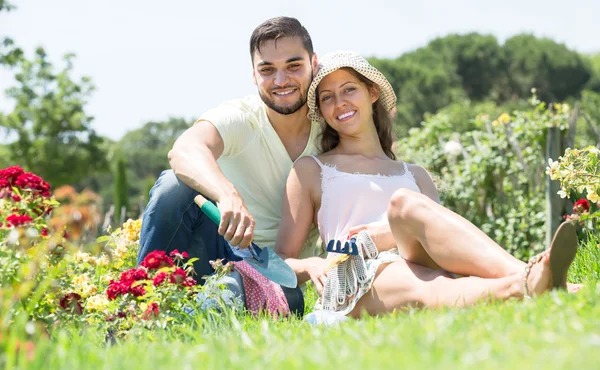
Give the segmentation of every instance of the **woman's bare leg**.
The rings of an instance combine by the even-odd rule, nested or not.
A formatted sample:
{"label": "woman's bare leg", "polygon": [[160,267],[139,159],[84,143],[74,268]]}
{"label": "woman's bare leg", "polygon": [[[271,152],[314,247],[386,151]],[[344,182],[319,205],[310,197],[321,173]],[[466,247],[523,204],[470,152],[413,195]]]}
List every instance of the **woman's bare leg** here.
{"label": "woman's bare leg", "polygon": [[397,242],[402,256],[408,260],[434,269],[438,266],[448,271],[462,275],[476,276],[484,278],[495,278],[506,277],[521,272],[526,264],[511,255],[475,226],[467,220],[423,195],[406,189],[399,189],[392,197],[388,211],[388,218],[393,235]]}
{"label": "woman's bare leg", "polygon": [[[479,302],[495,300],[505,300],[511,298],[522,299],[524,295],[524,277],[523,273],[495,279],[464,278],[454,279],[441,272],[404,260],[401,260],[381,266],[375,278],[372,289],[360,299],[355,308],[348,316],[358,318],[364,310],[370,315],[375,315],[391,312],[409,307],[419,307],[434,308],[444,306],[469,306]],[[541,261],[533,266],[528,278],[528,284],[530,291],[534,294],[540,294],[550,289],[551,277],[548,254]]]}

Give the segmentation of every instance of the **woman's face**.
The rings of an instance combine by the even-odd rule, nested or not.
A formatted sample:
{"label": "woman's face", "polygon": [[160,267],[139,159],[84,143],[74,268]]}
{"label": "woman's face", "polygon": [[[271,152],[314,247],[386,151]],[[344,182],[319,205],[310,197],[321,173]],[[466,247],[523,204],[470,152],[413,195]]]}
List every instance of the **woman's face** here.
{"label": "woman's face", "polygon": [[341,69],[328,74],[318,85],[318,103],[321,113],[328,124],[341,135],[343,134],[350,135],[355,134],[361,131],[366,127],[374,127],[372,115],[372,104],[379,98],[378,89],[375,87],[369,88],[352,73],[347,70]]}

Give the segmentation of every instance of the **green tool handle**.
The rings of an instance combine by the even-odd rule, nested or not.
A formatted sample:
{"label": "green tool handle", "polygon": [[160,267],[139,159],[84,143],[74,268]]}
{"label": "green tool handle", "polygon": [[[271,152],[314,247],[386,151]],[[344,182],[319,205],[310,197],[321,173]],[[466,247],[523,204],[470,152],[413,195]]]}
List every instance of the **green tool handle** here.
{"label": "green tool handle", "polygon": [[221,218],[219,209],[213,203],[209,201],[201,195],[198,195],[194,198],[194,202],[200,207],[202,212],[206,214],[216,225],[220,225]]}
{"label": "green tool handle", "polygon": [[[221,220],[220,212],[216,206],[201,195],[197,195],[194,199],[194,202],[200,207],[201,211],[207,215],[216,225],[219,225]],[[249,249],[254,259],[258,259],[256,252],[253,247]]]}

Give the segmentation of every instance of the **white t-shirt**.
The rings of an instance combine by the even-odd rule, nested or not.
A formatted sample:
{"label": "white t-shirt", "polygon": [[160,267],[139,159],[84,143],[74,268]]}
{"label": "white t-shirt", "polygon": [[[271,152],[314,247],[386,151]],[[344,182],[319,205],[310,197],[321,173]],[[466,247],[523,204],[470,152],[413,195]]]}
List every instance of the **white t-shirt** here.
{"label": "white t-shirt", "polygon": [[[260,247],[274,247],[281,217],[282,204],[286,182],[293,163],[281,140],[268,119],[265,106],[259,96],[249,96],[239,100],[228,101],[204,113],[198,121],[210,121],[220,133],[225,148],[217,162],[222,172],[238,191],[256,222],[253,241]],[[300,157],[317,153],[317,137],[320,131],[320,124],[312,121],[310,136],[306,147]],[[309,237],[303,246],[300,258],[308,257],[320,254],[316,249],[315,242],[318,237],[318,229],[312,228]]]}

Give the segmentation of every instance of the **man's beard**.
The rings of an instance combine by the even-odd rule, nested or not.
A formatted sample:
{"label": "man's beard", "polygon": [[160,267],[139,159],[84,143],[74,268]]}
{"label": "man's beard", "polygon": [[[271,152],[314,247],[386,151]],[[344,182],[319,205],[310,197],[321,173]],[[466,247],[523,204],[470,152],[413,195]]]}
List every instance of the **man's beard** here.
{"label": "man's beard", "polygon": [[280,114],[285,115],[289,115],[294,113],[301,109],[305,105],[307,101],[307,97],[301,94],[297,102],[289,106],[284,106],[278,105],[268,96],[263,93],[264,92],[259,91],[259,95],[262,101],[271,109]]}

